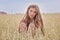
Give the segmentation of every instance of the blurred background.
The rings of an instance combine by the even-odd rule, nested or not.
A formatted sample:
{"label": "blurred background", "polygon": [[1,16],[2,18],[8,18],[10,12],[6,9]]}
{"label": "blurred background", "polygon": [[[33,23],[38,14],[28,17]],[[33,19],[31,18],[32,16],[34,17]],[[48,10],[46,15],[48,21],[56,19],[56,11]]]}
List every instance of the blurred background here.
{"label": "blurred background", "polygon": [[59,13],[60,11],[60,0],[0,0],[0,11],[7,12],[7,14],[14,14],[19,13],[19,14],[23,13],[21,14],[25,13],[27,8],[29,4],[38,4],[39,7],[42,13]]}

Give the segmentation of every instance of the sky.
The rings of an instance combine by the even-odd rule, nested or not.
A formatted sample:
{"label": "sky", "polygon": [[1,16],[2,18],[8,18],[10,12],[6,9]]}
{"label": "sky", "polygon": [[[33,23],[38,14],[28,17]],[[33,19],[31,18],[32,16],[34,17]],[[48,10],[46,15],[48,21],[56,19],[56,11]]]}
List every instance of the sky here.
{"label": "sky", "polygon": [[37,4],[38,5],[40,10],[42,11],[40,12],[47,13],[51,13],[60,12],[60,0],[0,0],[0,11],[3,11],[8,13],[9,14],[21,13],[25,13],[27,9],[27,7],[31,4]]}

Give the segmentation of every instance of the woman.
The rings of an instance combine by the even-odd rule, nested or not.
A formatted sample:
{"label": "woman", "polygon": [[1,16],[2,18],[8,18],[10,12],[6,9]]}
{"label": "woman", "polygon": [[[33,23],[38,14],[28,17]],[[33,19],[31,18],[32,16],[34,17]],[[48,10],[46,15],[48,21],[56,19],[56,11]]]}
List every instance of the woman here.
{"label": "woman", "polygon": [[42,32],[44,36],[43,27],[43,23],[42,19],[41,14],[37,5],[30,5],[27,10],[26,14],[22,20],[20,21],[19,28],[19,33],[22,32],[28,32],[26,31],[30,30],[32,34],[33,37],[35,33],[35,30],[39,28],[40,30],[41,28],[41,32]]}

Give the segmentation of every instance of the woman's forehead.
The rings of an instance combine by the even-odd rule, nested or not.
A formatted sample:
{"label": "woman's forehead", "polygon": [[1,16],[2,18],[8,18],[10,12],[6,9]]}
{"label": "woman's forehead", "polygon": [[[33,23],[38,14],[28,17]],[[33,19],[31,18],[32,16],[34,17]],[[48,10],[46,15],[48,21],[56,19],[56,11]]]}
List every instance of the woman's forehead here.
{"label": "woman's forehead", "polygon": [[28,9],[31,10],[36,11],[36,8],[32,8]]}

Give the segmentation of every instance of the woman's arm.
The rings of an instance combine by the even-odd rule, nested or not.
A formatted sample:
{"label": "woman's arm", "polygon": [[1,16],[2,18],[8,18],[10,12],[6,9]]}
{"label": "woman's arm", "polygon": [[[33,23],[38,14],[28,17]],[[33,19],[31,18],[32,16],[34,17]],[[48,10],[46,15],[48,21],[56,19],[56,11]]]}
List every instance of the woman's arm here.
{"label": "woman's arm", "polygon": [[19,29],[18,29],[20,34],[20,32],[26,32],[27,30],[27,28],[26,23],[22,22],[20,22],[19,25]]}
{"label": "woman's arm", "polygon": [[34,37],[36,28],[35,25],[35,23],[34,22],[30,22],[28,29],[29,32],[31,32],[33,37]]}
{"label": "woman's arm", "polygon": [[43,27],[43,24],[40,22],[38,22],[39,26],[39,30],[40,28],[42,32],[44,34],[42,35],[46,35],[44,33]]}

